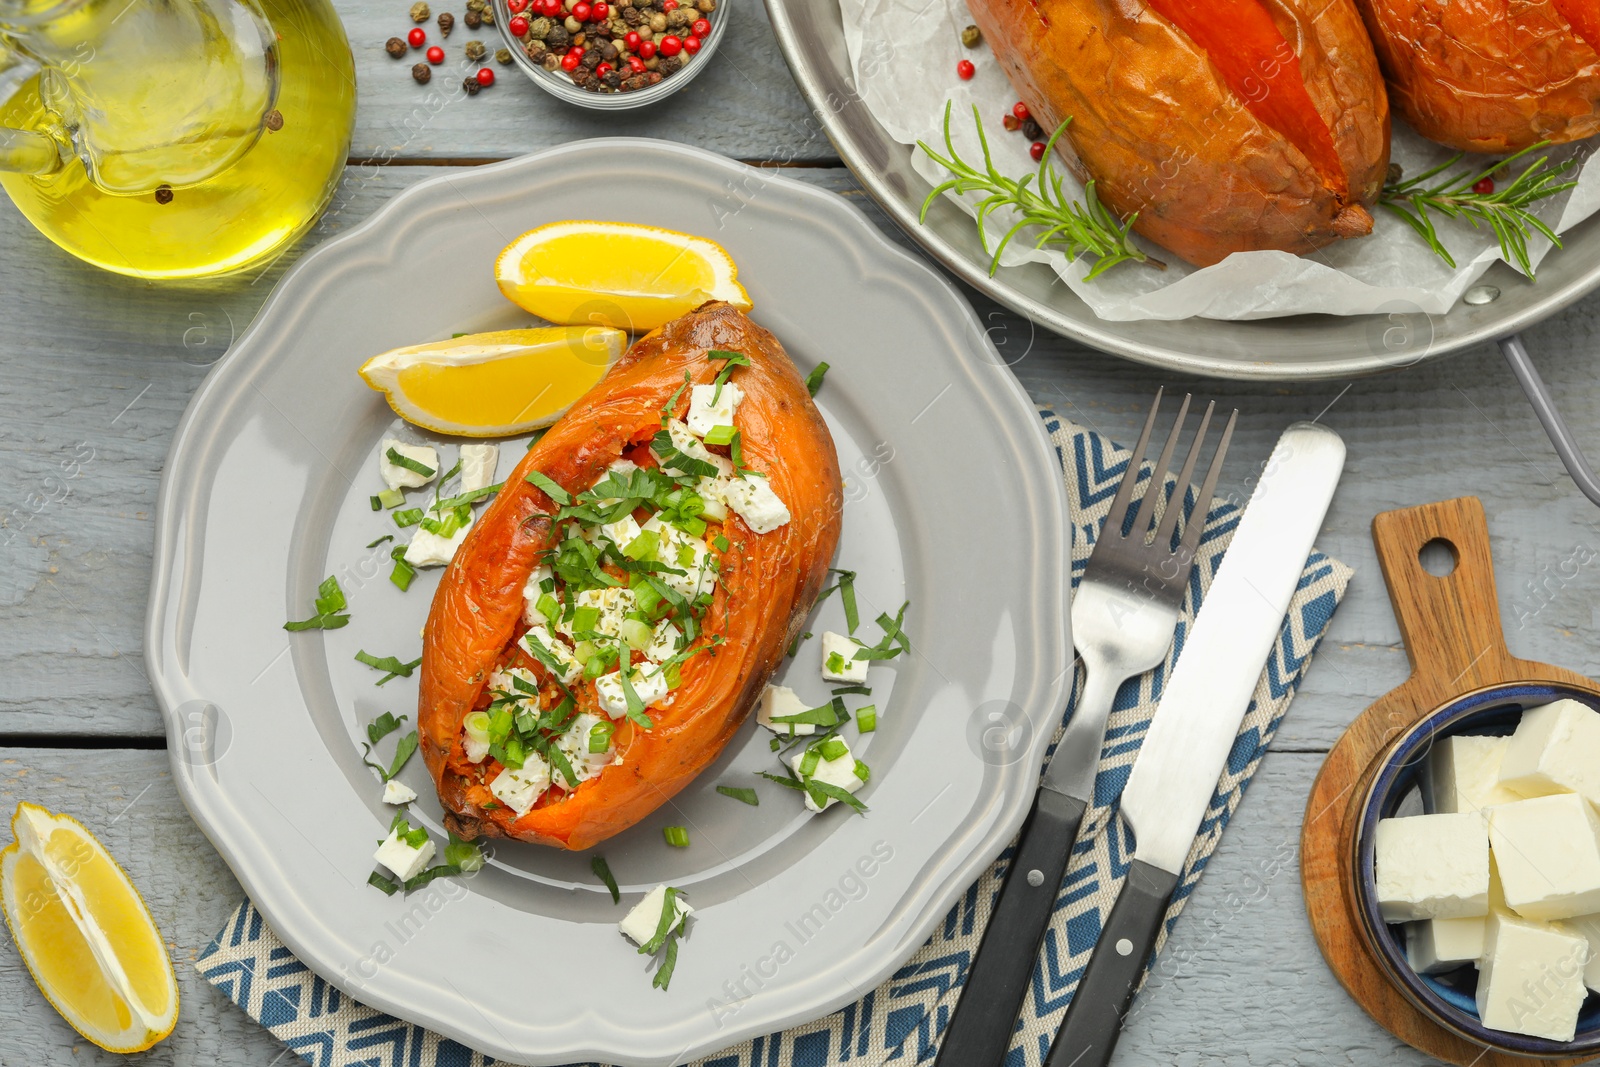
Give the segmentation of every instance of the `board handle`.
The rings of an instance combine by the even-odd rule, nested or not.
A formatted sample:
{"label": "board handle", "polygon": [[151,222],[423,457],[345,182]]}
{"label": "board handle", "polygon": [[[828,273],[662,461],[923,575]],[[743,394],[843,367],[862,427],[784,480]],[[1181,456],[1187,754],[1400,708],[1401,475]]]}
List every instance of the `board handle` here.
{"label": "board handle", "polygon": [[[1418,695],[1437,703],[1451,696],[1505,679],[1512,662],[1502,629],[1484,508],[1477,497],[1467,497],[1377,514],[1372,525],[1374,543],[1413,672],[1412,685],[1421,689]],[[1419,559],[1424,547],[1438,541],[1447,548],[1454,567],[1443,576],[1430,573]]]}

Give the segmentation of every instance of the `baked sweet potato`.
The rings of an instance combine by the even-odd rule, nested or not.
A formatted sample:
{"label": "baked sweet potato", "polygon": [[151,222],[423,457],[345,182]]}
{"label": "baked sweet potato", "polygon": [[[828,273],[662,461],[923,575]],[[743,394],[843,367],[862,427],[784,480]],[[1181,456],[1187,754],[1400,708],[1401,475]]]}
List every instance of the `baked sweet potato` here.
{"label": "baked sweet potato", "polygon": [[1463,151],[1498,154],[1517,152],[1540,141],[1567,142],[1600,133],[1600,7],[1595,0],[1357,0],[1375,45],[1398,114],[1424,136]]}
{"label": "baked sweet potato", "polygon": [[1237,251],[1271,249],[1301,253],[1369,232],[1388,164],[1389,124],[1385,90],[1371,44],[1350,0],[1035,0],[971,0],[970,10],[1021,98],[1048,131],[1072,118],[1057,149],[1081,180],[1095,179],[1100,199],[1123,218],[1137,211],[1136,231],[1196,265],[1210,265]]}
{"label": "baked sweet potato", "polygon": [[[420,746],[453,830],[464,837],[501,836],[582,850],[634,824],[678,792],[719,755],[749,712],[820,593],[841,525],[841,479],[833,440],[795,367],[775,338],[728,304],[709,303],[641,338],[528,452],[457,551],[436,592],[424,634],[418,713]],[[536,567],[551,567],[549,594],[563,604],[575,583],[564,576],[582,545],[573,540],[574,518],[557,518],[566,497],[585,507],[583,492],[612,478],[664,482],[656,499],[674,500],[665,489],[690,489],[696,478],[659,458],[667,415],[684,415],[694,394],[685,384],[712,385],[720,371],[741,395],[736,413],[742,467],[760,472],[788,510],[788,522],[758,534],[733,507],[695,536],[693,519],[645,503],[614,520],[630,528],[594,567],[618,582],[635,615],[649,615],[656,634],[677,623],[691,641],[680,649],[676,686],[637,715],[606,710],[596,684],[610,678],[612,696],[621,691],[618,671],[559,684],[567,657],[604,651],[604,614],[577,623],[572,650],[549,632],[563,625],[534,606],[542,586],[524,589]],[[490,681],[517,686],[515,711],[532,715],[591,717],[612,746],[574,787],[557,776],[556,757],[549,756],[551,785],[521,815],[491,786],[510,764],[504,745],[473,761],[464,719],[509,700]],[[674,581],[656,560],[680,563],[695,556],[706,562],[688,587],[678,586],[685,609],[652,593],[647,580]],[[638,549],[633,530],[660,530],[660,544],[689,536],[670,555]],[[529,633],[548,623],[542,639],[561,649],[554,664],[530,652]],[[730,464],[708,448],[721,472],[698,483],[707,502]],[[617,531],[590,524],[579,540],[597,546]],[[631,676],[641,697],[647,694],[647,661]],[[543,735],[531,734],[517,744],[531,753]],[[591,760],[592,749],[578,749],[570,761]],[[590,588],[596,603],[612,594]],[[612,499],[610,487],[589,495]],[[687,529],[662,523],[664,513]],[[578,639],[591,626],[593,641]],[[672,434],[688,432],[674,420]]]}

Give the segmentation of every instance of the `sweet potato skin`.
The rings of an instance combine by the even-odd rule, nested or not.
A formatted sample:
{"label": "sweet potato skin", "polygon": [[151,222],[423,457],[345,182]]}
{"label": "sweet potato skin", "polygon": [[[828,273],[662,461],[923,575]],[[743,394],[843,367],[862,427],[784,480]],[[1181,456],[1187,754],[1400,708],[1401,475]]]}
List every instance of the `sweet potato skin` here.
{"label": "sweet potato skin", "polygon": [[[1541,141],[1565,142],[1600,134],[1600,41],[1585,41],[1552,0],[1357,0],[1387,77],[1395,111],[1425,137],[1462,151],[1495,154],[1515,152]],[[1575,5],[1593,0],[1571,0]]]}
{"label": "sweet potato skin", "polygon": [[[424,632],[418,712],[419,744],[452,828],[465,837],[504,836],[578,851],[632,826],[675,794],[718,757],[745,718],[817,599],[839,539],[843,497],[834,441],[793,364],[774,337],[727,304],[710,303],[640,339],[584,397],[529,451],[469,533],[440,582]],[[596,482],[627,445],[649,438],[660,427],[661,411],[689,373],[694,384],[709,384],[723,364],[706,358],[707,349],[738,350],[752,361],[734,377],[746,394],[738,410],[745,465],[765,473],[793,516],[787,525],[757,536],[731,510],[720,531],[730,542],[703,631],[725,636],[726,644],[685,661],[669,708],[650,708],[651,731],[619,719],[614,743],[623,762],[606,768],[563,799],[535,807],[521,818],[492,802],[482,765],[465,761],[461,720],[478,703],[488,676],[521,628],[522,588],[540,553],[552,543],[555,503],[524,478],[536,469],[574,493]],[[686,389],[676,409],[681,416],[689,401]]]}
{"label": "sweet potato skin", "polygon": [[1274,249],[1302,253],[1371,231],[1370,209],[1380,193],[1388,163],[1389,117],[1385,91],[1372,47],[1350,0],[1267,0],[1268,12],[1294,54],[1264,62],[1298,62],[1311,101],[1328,127],[1347,178],[1344,191],[1329,186],[1297,147],[1250,112],[1246,102],[1225,83],[1204,51],[1174,24],[1133,0],[970,0],[973,15],[1020,96],[1048,130],[1072,117],[1057,150],[1081,180],[1096,179],[1098,196],[1122,218],[1138,211],[1134,230],[1197,266],[1212,265],[1235,251]]}

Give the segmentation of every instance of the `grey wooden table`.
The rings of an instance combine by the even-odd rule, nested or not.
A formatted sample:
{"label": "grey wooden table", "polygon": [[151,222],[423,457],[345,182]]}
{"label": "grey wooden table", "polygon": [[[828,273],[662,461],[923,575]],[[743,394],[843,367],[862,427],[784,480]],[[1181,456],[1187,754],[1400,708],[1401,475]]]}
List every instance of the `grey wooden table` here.
{"label": "grey wooden table", "polygon": [[[1297,870],[1298,829],[1307,792],[1325,752],[1351,717],[1408,671],[1367,533],[1376,511],[1468,494],[1481,496],[1488,512],[1506,625],[1514,653],[1600,675],[1600,650],[1591,639],[1600,597],[1600,515],[1571,486],[1499,356],[1487,349],[1361,381],[1274,385],[1173,379],[1067,343],[969,293],[1020,379],[1035,399],[1121,440],[1131,440],[1156,385],[1191,390],[1242,410],[1229,479],[1240,490],[1288,421],[1317,418],[1346,437],[1350,463],[1319,544],[1358,571],[1307,683],[1167,949],[1169,964],[1149,988],[1116,1056],[1118,1065],[1427,1063],[1355,1009],[1323,967],[1304,919]],[[87,269],[46,242],[6,202],[0,206],[0,713],[0,809],[25,799],[80,816],[127,866],[169,940],[183,989],[182,1017],[172,1038],[131,1063],[288,1065],[295,1057],[197,977],[188,965],[243,896],[238,883],[186,814],[169,777],[161,723],[143,670],[141,640],[152,548],[151,517],[170,434],[193,391],[258,309],[294,253],[256,275],[200,285],[162,287]],[[344,0],[340,5],[357,58],[361,104],[350,168],[331,211],[295,254],[356,224],[397,191],[446,167],[467,167],[577,138],[629,134],[680,139],[841,192],[908,247],[840,165],[782,63],[762,8],[742,1],[717,62],[668,108],[613,118],[556,106],[510,70],[488,94],[427,96],[382,49],[383,40],[406,29],[406,0]],[[0,1065],[108,1064],[117,1059],[78,1038],[39,996],[9,938],[0,938]],[[1600,389],[1592,381],[1600,338],[1600,299],[1587,300],[1527,333],[1546,377],[1591,451],[1600,455]]]}

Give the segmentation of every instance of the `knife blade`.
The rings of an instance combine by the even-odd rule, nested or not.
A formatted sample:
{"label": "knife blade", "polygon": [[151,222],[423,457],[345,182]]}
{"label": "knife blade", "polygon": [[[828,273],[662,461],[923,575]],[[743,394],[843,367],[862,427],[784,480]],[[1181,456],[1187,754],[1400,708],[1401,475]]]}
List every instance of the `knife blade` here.
{"label": "knife blade", "polygon": [[1135,849],[1126,882],[1104,925],[1047,1059],[1045,1067],[1095,1067],[1107,1064],[1201,823],[1206,814],[1261,673],[1275,643],[1343,468],[1346,448],[1336,432],[1315,424],[1298,422],[1281,435],[1238,526],[1184,645],[1123,791],[1119,813],[1134,833]]}

